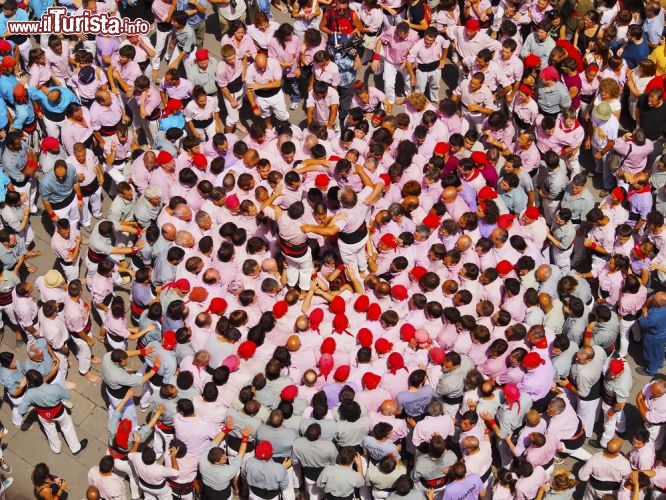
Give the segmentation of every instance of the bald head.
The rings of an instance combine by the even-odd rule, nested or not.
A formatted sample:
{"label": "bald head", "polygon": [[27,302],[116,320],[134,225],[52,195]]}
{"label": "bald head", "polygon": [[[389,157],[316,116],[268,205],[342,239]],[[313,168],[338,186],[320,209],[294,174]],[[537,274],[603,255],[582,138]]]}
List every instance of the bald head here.
{"label": "bald head", "polygon": [[99,492],[96,486],[89,486],[86,491],[86,499],[89,500],[99,500],[100,498]]}
{"label": "bald head", "polygon": [[609,441],[609,442],[606,447],[606,449],[607,453],[615,455],[615,454],[619,453],[622,447],[622,440],[618,438],[614,438]]}
{"label": "bald head", "polygon": [[552,270],[550,265],[548,264],[544,264],[540,266],[536,270],[535,274],[535,278],[538,280],[536,281],[542,282],[548,280],[552,275]]}
{"label": "bald head", "polygon": [[312,387],[315,383],[316,382],[318,377],[317,373],[313,370],[309,369],[304,372],[303,377],[303,382],[304,382],[306,386]]}
{"label": "bald head", "polygon": [[541,308],[545,309],[549,309],[552,305],[552,300],[549,294],[544,293],[540,293],[538,297],[538,301]]}
{"label": "bald head", "polygon": [[456,249],[461,252],[463,252],[470,248],[472,246],[473,242],[472,238],[468,235],[464,235],[459,238],[458,239],[455,245]]}
{"label": "bald head", "polygon": [[177,218],[186,222],[191,222],[193,214],[191,209],[188,205],[184,204],[180,204],[174,209],[174,214]]}
{"label": "bald head", "polygon": [[175,242],[177,246],[184,248],[193,248],[195,244],[195,240],[192,234],[185,230],[179,230],[176,234]]}
{"label": "bald head", "polygon": [[287,347],[290,352],[294,352],[299,350],[301,346],[300,338],[296,335],[291,335],[287,340],[286,345]]}
{"label": "bald head", "polygon": [[386,400],[381,404],[380,409],[382,415],[387,416],[393,416],[397,413],[398,409],[397,403],[392,400]]}
{"label": "bald head", "polygon": [[174,241],[176,238],[177,230],[175,226],[171,223],[166,223],[162,226],[161,233],[161,234],[164,239],[168,241]]}
{"label": "bald head", "polygon": [[479,447],[479,439],[473,436],[468,436],[463,439],[461,443],[462,448],[467,452],[471,452],[476,451]]}
{"label": "bald head", "polygon": [[451,186],[449,186],[442,191],[442,195],[441,197],[443,202],[446,203],[452,203],[455,199],[457,196],[458,192],[456,188]]}
{"label": "bald head", "polygon": [[255,65],[258,70],[263,71],[267,68],[267,59],[266,55],[262,53],[258,53],[256,57],[255,58]]}
{"label": "bald head", "polygon": [[306,331],[310,328],[308,316],[302,315],[296,319],[295,326],[297,331],[302,332]]}
{"label": "bald head", "polygon": [[652,396],[656,398],[661,397],[665,392],[666,394],[666,380],[660,379],[658,379],[652,383],[651,390]]}

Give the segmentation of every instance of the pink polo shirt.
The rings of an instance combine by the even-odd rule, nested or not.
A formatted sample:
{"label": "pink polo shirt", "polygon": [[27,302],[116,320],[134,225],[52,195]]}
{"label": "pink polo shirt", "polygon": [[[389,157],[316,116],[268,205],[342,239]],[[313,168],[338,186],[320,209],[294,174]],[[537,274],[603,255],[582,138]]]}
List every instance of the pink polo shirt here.
{"label": "pink polo shirt", "polygon": [[110,92],[111,98],[111,102],[109,106],[103,106],[95,101],[90,107],[92,118],[91,122],[95,130],[100,130],[101,127],[116,126],[120,121],[123,114],[123,107],[118,96]]}
{"label": "pink polo shirt", "polygon": [[282,79],[282,70],[278,62],[272,59],[268,59],[266,68],[263,72],[258,70],[255,64],[249,65],[246,72],[246,82],[252,84],[263,84]]}
{"label": "pink polo shirt", "polygon": [[410,30],[406,39],[402,40],[395,34],[395,27],[392,27],[382,33],[379,38],[384,46],[384,57],[389,64],[400,65],[405,61],[412,46],[419,41],[419,36],[414,30]]}

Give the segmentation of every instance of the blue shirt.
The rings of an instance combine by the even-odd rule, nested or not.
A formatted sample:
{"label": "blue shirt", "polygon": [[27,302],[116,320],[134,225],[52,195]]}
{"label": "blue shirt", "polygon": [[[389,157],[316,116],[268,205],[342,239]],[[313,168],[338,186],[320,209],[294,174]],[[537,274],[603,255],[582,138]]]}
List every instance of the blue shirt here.
{"label": "blue shirt", "polygon": [[[33,104],[29,102],[25,104],[15,104],[15,110],[14,127],[18,130],[22,129],[26,124],[31,124],[35,121],[36,117]],[[36,92],[40,92],[35,89],[28,87],[28,95],[32,98]]]}
{"label": "blue shirt", "polygon": [[49,7],[54,7],[54,0],[29,0],[30,7],[36,19],[40,19]]}
{"label": "blue shirt", "polygon": [[643,36],[642,43],[638,44],[631,42],[633,41],[628,42],[622,54],[622,58],[624,59],[629,69],[633,69],[637,67],[641,61],[648,58],[650,52],[646,37]]}
{"label": "blue shirt", "polygon": [[25,394],[18,408],[19,413],[23,415],[28,412],[30,406],[35,405],[33,406],[48,408],[56,406],[63,401],[67,401],[71,399],[69,391],[61,386],[56,384],[51,384],[43,383],[41,386],[28,389]]}
{"label": "blue shirt", "polygon": [[2,75],[0,78],[0,97],[7,103],[12,106],[14,105],[13,89],[19,82],[15,75]]}
{"label": "blue shirt", "polygon": [[4,129],[8,124],[9,123],[7,110],[7,106],[4,100],[0,99],[0,129]]}
{"label": "blue shirt", "polygon": [[652,307],[648,309],[648,315],[639,320],[639,325],[643,333],[647,333],[651,335],[666,335],[666,307]]}
{"label": "blue shirt", "polygon": [[[35,94],[30,97],[43,106],[44,109],[54,113],[64,113],[69,104],[74,103],[80,104],[78,97],[68,88],[64,86],[55,86],[53,87],[49,87],[46,94],[42,91],[33,93]],[[61,94],[60,100],[56,103],[52,103],[48,100],[47,93],[53,90],[59,90]]]}
{"label": "blue shirt", "polygon": [[4,171],[0,170],[0,202],[4,202],[7,192],[7,187],[11,182],[11,180]]}
{"label": "blue shirt", "polygon": [[174,128],[185,129],[185,119],[183,113],[176,113],[169,116],[165,118],[161,118],[159,122],[160,130],[166,131],[170,128]]}
{"label": "blue shirt", "polygon": [[29,17],[26,11],[19,8],[11,18],[5,17],[4,13],[0,14],[0,34],[4,35],[7,31],[7,23],[10,21],[28,21]]}
{"label": "blue shirt", "polygon": [[659,42],[659,40],[663,33],[664,29],[664,9],[663,6],[659,13],[654,18],[648,19],[646,18],[643,24],[643,31],[647,38],[649,42],[656,46]]}
{"label": "blue shirt", "polygon": [[0,382],[10,393],[15,392],[20,384],[24,376],[19,367],[14,370],[4,367],[0,367]]}
{"label": "blue shirt", "polygon": [[[206,15],[202,14],[198,12],[188,17],[188,25],[193,26],[198,25],[206,19]],[[184,11],[190,9],[190,10],[194,9],[191,3],[187,0],[177,0],[177,5],[176,10],[182,10]],[[197,3],[207,9],[208,5],[207,0],[197,0]]]}
{"label": "blue shirt", "polygon": [[39,193],[42,198],[51,203],[58,203],[64,201],[71,193],[74,185],[77,181],[76,169],[72,167],[68,164],[66,180],[61,184],[56,178],[54,170],[51,170],[44,174],[39,184]]}

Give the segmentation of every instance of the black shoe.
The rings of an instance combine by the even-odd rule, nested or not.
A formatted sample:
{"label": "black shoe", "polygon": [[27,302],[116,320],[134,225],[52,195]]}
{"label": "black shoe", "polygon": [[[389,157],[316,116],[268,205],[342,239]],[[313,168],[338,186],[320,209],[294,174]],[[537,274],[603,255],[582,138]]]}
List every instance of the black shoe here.
{"label": "black shoe", "polygon": [[592,447],[597,449],[601,449],[602,447],[600,443],[600,441],[595,439],[596,440],[590,440],[588,441],[588,445]]}
{"label": "black shoe", "polygon": [[80,441],[81,448],[80,446],[80,449],[78,451],[73,453],[73,455],[77,455],[87,447],[88,443],[88,439],[84,439]]}
{"label": "black shoe", "polygon": [[20,426],[20,430],[24,432],[30,430],[33,424],[33,422],[26,420],[24,420]]}

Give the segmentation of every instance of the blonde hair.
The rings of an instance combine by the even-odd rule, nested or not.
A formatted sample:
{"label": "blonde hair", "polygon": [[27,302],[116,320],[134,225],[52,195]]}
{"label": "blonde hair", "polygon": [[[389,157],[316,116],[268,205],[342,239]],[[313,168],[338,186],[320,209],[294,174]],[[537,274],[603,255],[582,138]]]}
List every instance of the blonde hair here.
{"label": "blonde hair", "polygon": [[609,78],[605,78],[601,80],[599,87],[599,92],[603,91],[609,94],[613,98],[618,98],[621,92],[621,88],[619,84],[615,79]]}
{"label": "blonde hair", "polygon": [[412,93],[405,98],[417,111],[423,111],[427,107],[428,101],[427,97],[422,93]]}

